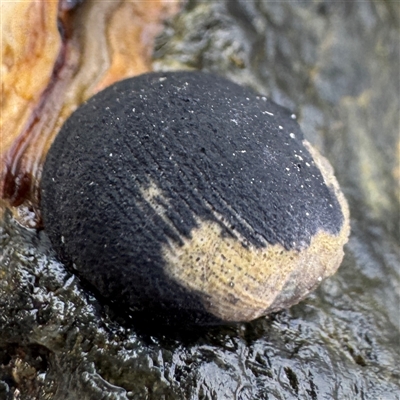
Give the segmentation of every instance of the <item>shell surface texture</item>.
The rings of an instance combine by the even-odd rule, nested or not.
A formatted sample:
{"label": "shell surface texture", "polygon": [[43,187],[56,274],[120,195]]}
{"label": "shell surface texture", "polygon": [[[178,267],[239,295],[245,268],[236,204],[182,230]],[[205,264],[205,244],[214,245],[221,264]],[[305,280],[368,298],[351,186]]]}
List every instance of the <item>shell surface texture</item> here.
{"label": "shell surface texture", "polygon": [[326,277],[332,275],[340,265],[349,233],[349,218],[347,205],[329,164],[304,138],[299,126],[289,111],[250,90],[217,76],[205,73],[180,71],[148,74],[118,82],[97,94],[76,110],[63,126],[50,149],[44,166],[41,187],[41,206],[45,228],[59,257],[106,300],[128,310],[189,320],[201,324],[250,320],[298,303]]}

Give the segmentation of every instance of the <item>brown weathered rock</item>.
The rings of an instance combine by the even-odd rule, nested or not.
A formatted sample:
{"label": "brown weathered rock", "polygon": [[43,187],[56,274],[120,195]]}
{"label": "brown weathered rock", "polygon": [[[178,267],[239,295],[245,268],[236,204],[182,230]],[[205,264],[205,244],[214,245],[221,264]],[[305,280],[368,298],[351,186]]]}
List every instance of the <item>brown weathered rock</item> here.
{"label": "brown weathered rock", "polygon": [[[82,3],[77,11],[62,2],[35,2],[9,3],[4,7],[2,31],[3,43],[3,67],[2,131],[0,155],[0,197],[12,206],[24,206],[14,210],[21,216],[20,220],[32,226],[40,220],[38,207],[38,183],[44,158],[51,143],[64,121],[76,107],[100,89],[120,79],[151,70],[152,43],[162,27],[163,20],[179,10],[179,2],[154,1],[150,3],[125,1],[103,2],[89,0]],[[27,212],[27,208],[33,209],[34,213]]]}

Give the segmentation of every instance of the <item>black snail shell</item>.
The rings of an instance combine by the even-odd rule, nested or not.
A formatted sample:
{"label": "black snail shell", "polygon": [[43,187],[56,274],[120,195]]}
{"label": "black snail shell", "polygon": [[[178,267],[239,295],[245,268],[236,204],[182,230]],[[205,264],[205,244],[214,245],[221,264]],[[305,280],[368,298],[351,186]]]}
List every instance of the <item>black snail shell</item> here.
{"label": "black snail shell", "polygon": [[247,321],[297,303],[340,266],[349,232],[348,208],[328,162],[304,140],[301,130],[289,111],[247,89],[220,77],[200,72],[168,72],[147,74],[119,82],[99,93],[77,109],[64,125],[49,151],[43,170],[41,202],[45,227],[60,258],[69,265],[104,298],[126,309],[188,317],[196,321]]}

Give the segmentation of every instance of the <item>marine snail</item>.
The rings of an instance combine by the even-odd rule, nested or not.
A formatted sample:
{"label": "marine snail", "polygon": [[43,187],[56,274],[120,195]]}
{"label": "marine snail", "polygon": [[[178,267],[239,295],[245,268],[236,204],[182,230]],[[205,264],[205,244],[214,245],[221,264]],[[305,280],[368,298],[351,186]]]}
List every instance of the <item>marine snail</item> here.
{"label": "marine snail", "polygon": [[326,277],[334,273],[340,265],[349,233],[348,207],[329,164],[304,138],[299,126],[287,110],[250,90],[219,77],[204,72],[182,72],[150,73],[118,82],[97,94],[76,110],[63,126],[46,156],[41,185],[41,205],[45,228],[58,255],[106,299],[126,309],[188,318],[195,322],[249,321],[266,314],[298,303]]}

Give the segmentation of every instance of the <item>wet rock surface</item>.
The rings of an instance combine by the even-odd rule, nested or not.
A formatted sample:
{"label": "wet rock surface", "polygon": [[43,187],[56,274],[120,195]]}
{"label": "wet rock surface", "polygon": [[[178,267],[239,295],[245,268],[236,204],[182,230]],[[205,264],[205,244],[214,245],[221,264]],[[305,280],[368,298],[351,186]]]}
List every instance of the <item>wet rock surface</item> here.
{"label": "wet rock surface", "polygon": [[340,3],[336,2],[304,2],[300,4],[233,1],[212,4],[191,1],[183,12],[170,22],[159,39],[155,54],[156,69],[191,67],[220,73],[239,83],[246,84],[292,110],[297,116],[307,139],[322,151],[333,165],[342,188],[349,202],[352,219],[352,232],[343,263],[338,273],[300,304],[288,310],[253,322],[199,331],[164,332],[153,326],[142,326],[136,321],[123,325],[57,260],[45,232],[21,228],[6,211],[0,230],[0,399],[282,399],[398,399],[400,388],[399,305],[400,263],[398,219],[399,213],[399,115],[398,43],[399,5],[388,2]]}

